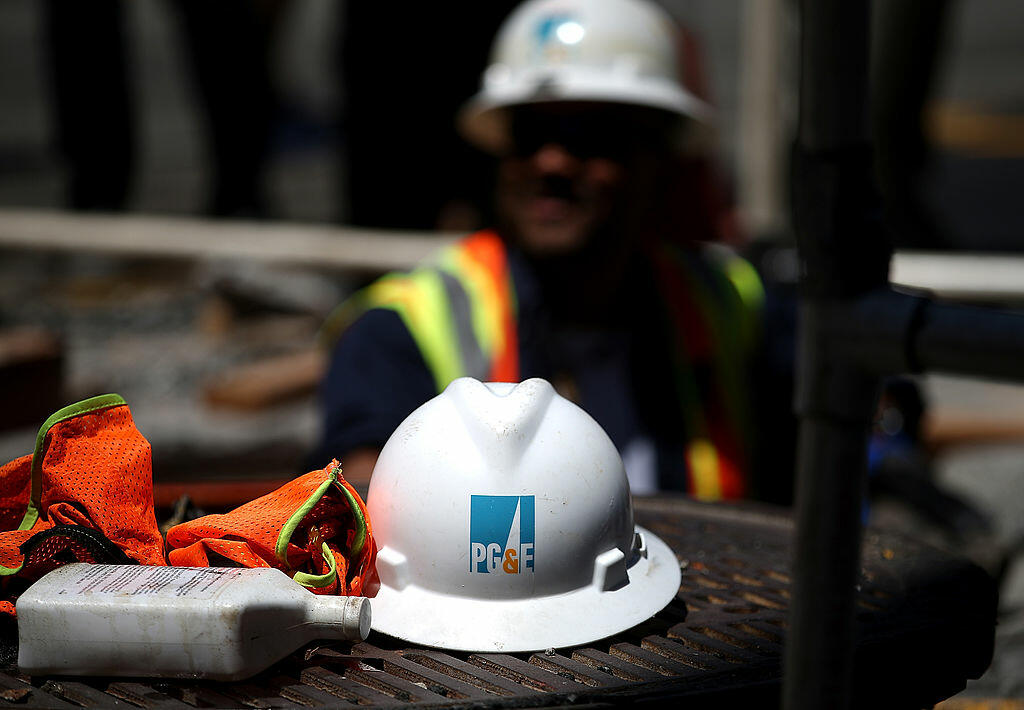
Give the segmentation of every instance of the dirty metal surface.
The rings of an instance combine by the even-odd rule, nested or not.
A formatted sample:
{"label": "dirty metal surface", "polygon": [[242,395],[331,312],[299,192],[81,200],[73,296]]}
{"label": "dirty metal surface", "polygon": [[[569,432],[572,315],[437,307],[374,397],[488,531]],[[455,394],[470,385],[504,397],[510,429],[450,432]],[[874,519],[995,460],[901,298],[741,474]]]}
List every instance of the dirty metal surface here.
{"label": "dirty metal surface", "polygon": [[[659,705],[667,698],[685,699],[688,707],[751,705],[770,707],[777,704],[789,598],[791,519],[775,509],[706,505],[680,499],[654,498],[635,501],[636,521],[662,537],[676,553],[684,574],[677,599],[652,619],[619,635],[586,646],[520,654],[472,654],[413,647],[374,633],[366,643],[311,645],[254,678],[237,683],[117,678],[28,678],[10,666],[0,673],[0,704],[32,708],[113,707],[133,708],[436,707],[516,708],[570,705],[601,707],[629,704]],[[967,679],[981,675],[991,659],[996,601],[994,584],[981,570],[967,562],[891,533],[869,529],[865,534],[859,590],[855,707],[926,707],[962,689]]]}

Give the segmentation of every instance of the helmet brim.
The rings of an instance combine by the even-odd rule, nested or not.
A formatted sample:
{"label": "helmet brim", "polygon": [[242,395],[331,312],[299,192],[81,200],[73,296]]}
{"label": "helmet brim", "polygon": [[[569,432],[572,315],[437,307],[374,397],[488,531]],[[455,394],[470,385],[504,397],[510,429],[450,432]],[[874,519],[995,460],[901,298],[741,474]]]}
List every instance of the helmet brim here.
{"label": "helmet brim", "polygon": [[666,543],[637,525],[635,530],[643,536],[648,552],[628,568],[629,583],[614,591],[601,591],[593,586],[562,594],[526,599],[471,599],[437,592],[410,585],[399,591],[384,585],[372,602],[372,630],[416,644],[466,652],[523,652],[568,647],[592,642],[626,630],[648,619],[666,606],[677,595],[681,577],[678,561]]}
{"label": "helmet brim", "polygon": [[715,112],[708,104],[671,82],[664,81],[622,82],[612,83],[603,78],[589,80],[577,78],[571,81],[560,81],[548,85],[543,82],[521,82],[482,91],[466,103],[457,116],[457,126],[465,139],[487,152],[499,155],[509,148],[508,109],[517,106],[574,102],[603,103],[659,109],[678,116],[681,124],[690,123],[710,126]]}

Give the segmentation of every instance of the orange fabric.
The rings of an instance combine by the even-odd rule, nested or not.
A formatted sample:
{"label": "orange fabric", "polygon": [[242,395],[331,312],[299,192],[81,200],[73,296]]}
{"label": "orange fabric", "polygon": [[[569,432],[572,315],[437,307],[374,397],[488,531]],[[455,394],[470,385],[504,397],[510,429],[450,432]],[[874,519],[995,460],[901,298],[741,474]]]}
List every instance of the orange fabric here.
{"label": "orange fabric", "polygon": [[16,531],[11,511],[19,507],[23,516],[29,504],[30,492],[27,482],[33,456],[21,457],[3,467],[0,472],[5,527],[9,532],[0,533],[0,553],[6,567],[20,566],[21,556],[17,549],[28,536],[56,525],[81,525],[100,531],[134,560],[146,565],[164,565],[163,542],[156,523],[152,500],[151,447],[136,428],[128,407],[123,405],[90,412],[57,423],[47,432],[38,466],[39,517],[28,531]]}
{"label": "orange fabric", "polygon": [[[357,505],[365,525],[365,542],[360,554],[357,558],[356,564],[350,567],[350,573],[355,582],[349,582],[350,589],[357,584],[360,591],[348,591],[352,595],[361,594],[368,597],[375,596],[379,587],[379,583],[375,563],[377,552],[377,546],[372,530],[372,524],[364,501],[356,490],[341,474],[341,468],[335,460],[330,464],[337,467],[337,484],[345,489]],[[346,533],[346,541],[350,547],[355,534],[355,529],[349,529]],[[339,557],[336,551],[335,558]]]}
{"label": "orange fabric", "polygon": [[[12,596],[12,577],[34,580],[68,559],[76,559],[86,551],[75,543],[52,541],[35,556],[39,564],[22,566],[25,561],[20,547],[35,535],[59,525],[76,525],[96,530],[112,542],[130,558],[142,564],[164,565],[163,542],[156,523],[152,499],[151,449],[148,442],[137,430],[127,405],[119,405],[86,412],[56,423],[47,431],[39,452],[13,460],[0,469],[0,515],[4,532],[0,532],[0,564],[10,570],[3,580],[5,596]],[[34,508],[39,515],[27,530],[17,530],[23,520],[32,521],[25,514]],[[13,613],[13,605],[0,603],[0,613]],[[34,455],[40,458],[36,463],[36,480],[32,480]],[[49,552],[53,560],[43,559]],[[87,554],[81,561],[91,561]]]}
{"label": "orange fabric", "polygon": [[137,429],[127,406],[118,406],[86,414],[55,424],[48,432],[41,469],[40,518],[31,530],[38,531],[57,524],[82,525],[99,530],[134,560],[146,565],[164,565],[163,546],[153,510],[151,451],[150,444]]}
{"label": "orange fabric", "polygon": [[[204,538],[181,549],[173,549],[169,551],[168,558],[173,566],[217,566],[217,557],[223,557],[233,563],[247,568],[280,567],[279,565],[268,563],[264,557],[254,552],[248,541],[211,538]],[[171,530],[176,530],[182,526],[177,526]]]}
{"label": "orange fabric", "polygon": [[21,545],[34,535],[36,531],[28,530],[11,530],[13,531],[0,532],[0,565],[10,569],[16,569],[21,567],[24,557],[20,550]]}
{"label": "orange fabric", "polygon": [[18,528],[25,514],[29,498],[31,485],[31,470],[32,454],[27,454],[0,467],[0,531],[6,531]]}
{"label": "orange fabric", "polygon": [[[167,534],[170,564],[178,566],[207,566],[219,557],[245,567],[275,567],[295,576],[298,572],[315,575],[325,574],[330,568],[323,556],[322,543],[326,542],[335,560],[337,577],[329,586],[307,587],[316,593],[373,596],[377,587],[375,567],[376,548],[363,501],[341,476],[337,461],[324,469],[311,472],[285,484],[275,491],[243,505],[228,513],[211,515],[175,526]],[[278,541],[288,523],[304,505],[313,500],[321,486],[333,478],[333,482],[296,525],[289,540],[281,546],[282,557],[278,556]],[[366,525],[365,542],[355,555],[350,554],[359,526],[341,487],[351,492]]]}

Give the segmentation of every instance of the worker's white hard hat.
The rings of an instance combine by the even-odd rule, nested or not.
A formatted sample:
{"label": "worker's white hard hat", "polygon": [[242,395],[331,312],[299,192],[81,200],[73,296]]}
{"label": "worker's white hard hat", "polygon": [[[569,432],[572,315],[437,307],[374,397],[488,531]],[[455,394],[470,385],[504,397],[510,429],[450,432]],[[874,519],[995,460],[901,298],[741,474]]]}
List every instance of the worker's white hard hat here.
{"label": "worker's white hard hat", "polygon": [[588,643],[631,627],[660,611],[677,594],[681,571],[676,558],[663,541],[633,523],[629,487],[618,452],[601,427],[581,409],[556,394],[549,383],[541,379],[486,385],[468,377],[454,380],[444,392],[415,410],[388,439],[375,466],[368,494],[368,510],[380,548],[376,561],[382,587],[373,601],[373,629],[414,643],[466,651],[517,652]]}
{"label": "worker's white hard hat", "polygon": [[572,101],[603,102],[651,107],[703,122],[711,116],[710,107],[685,88],[679,76],[679,29],[669,15],[657,5],[643,0],[529,0],[518,7],[501,26],[492,49],[491,62],[484,73],[480,92],[462,109],[458,119],[461,130],[470,141],[487,150],[498,153],[507,147],[507,107],[525,104]]}

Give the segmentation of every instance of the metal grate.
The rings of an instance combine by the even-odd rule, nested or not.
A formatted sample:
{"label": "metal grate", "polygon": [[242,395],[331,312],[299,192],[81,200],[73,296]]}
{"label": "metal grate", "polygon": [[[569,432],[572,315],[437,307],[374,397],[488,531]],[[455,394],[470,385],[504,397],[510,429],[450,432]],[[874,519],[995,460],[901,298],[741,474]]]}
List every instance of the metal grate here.
{"label": "metal grate", "polygon": [[[789,545],[793,530],[789,518],[771,509],[704,505],[684,500],[659,498],[636,501],[636,520],[663,538],[678,555],[684,574],[677,599],[652,619],[619,635],[588,646],[530,654],[463,654],[410,646],[376,634],[365,643],[310,646],[245,683],[25,678],[12,669],[0,674],[0,706],[9,703],[25,707],[132,707],[155,708],[232,707],[236,708],[394,706],[532,707],[571,704],[600,705],[656,701],[670,696],[709,701],[777,703],[789,592]],[[865,540],[859,591],[858,698],[875,706],[928,705],[961,689],[966,679],[980,674],[990,661],[996,598],[989,578],[968,563],[899,537],[869,530]]]}

